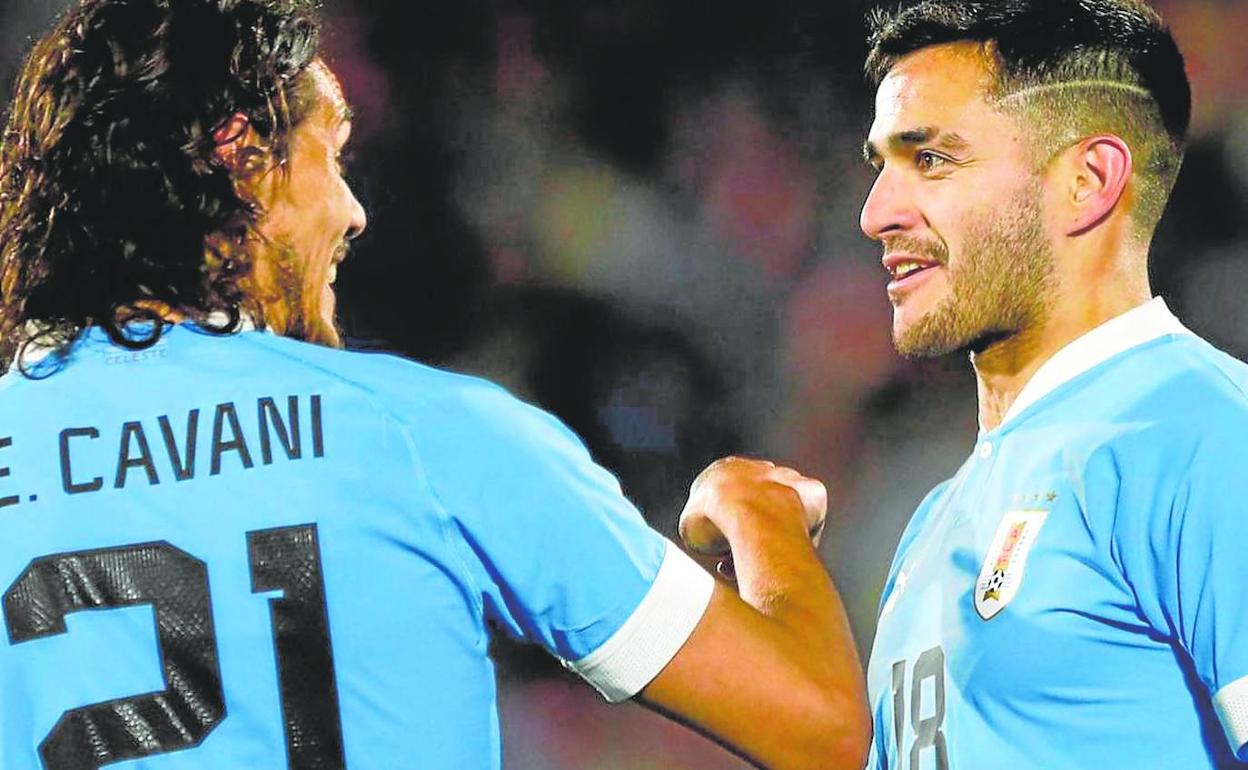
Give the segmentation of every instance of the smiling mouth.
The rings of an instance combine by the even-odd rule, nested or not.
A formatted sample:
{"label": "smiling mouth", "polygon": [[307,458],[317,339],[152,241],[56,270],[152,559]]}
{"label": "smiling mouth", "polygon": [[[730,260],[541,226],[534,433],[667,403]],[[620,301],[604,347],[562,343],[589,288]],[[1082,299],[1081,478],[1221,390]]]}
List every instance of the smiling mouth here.
{"label": "smiling mouth", "polygon": [[331,259],[326,275],[326,283],[330,285],[334,284],[337,278],[339,265],[346,259],[349,248],[348,244],[343,242],[335,251]]}
{"label": "smiling mouth", "polygon": [[890,271],[892,278],[894,282],[900,282],[914,275],[940,266],[938,263],[914,261],[906,261],[897,264]]}
{"label": "smiling mouth", "polygon": [[897,287],[943,265],[940,260],[922,257],[911,254],[892,254],[885,256],[882,260],[883,266],[890,276],[891,280],[890,287]]}

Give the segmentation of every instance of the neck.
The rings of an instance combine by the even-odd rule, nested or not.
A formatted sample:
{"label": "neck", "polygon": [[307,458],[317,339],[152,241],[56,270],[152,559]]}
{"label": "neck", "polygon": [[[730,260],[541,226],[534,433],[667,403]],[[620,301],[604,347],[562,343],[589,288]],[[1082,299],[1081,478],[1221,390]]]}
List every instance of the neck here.
{"label": "neck", "polygon": [[165,303],[155,300],[141,299],[130,303],[129,307],[136,310],[149,311],[164,321],[176,324],[185,320],[185,315],[179,310]]}
{"label": "neck", "polygon": [[1071,342],[1104,323],[1148,301],[1152,295],[1145,272],[1137,275],[1120,274],[1091,276],[1081,275],[1068,285],[1080,288],[1071,291],[1060,285],[1040,318],[1013,334],[972,355],[971,359],[977,378],[979,422],[983,430],[990,431],[998,427],[1023,389],[1041,366]]}

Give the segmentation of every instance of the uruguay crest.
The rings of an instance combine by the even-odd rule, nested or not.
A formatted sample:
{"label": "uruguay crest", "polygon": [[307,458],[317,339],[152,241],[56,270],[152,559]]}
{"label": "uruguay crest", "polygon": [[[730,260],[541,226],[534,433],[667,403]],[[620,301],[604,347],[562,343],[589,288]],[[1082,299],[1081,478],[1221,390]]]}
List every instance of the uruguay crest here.
{"label": "uruguay crest", "polygon": [[1048,510],[1014,510],[1004,514],[989,548],[975,587],[974,596],[975,609],[982,619],[989,620],[1001,611],[1016,595],[1023,579],[1025,566],[1030,550],[1048,515]]}

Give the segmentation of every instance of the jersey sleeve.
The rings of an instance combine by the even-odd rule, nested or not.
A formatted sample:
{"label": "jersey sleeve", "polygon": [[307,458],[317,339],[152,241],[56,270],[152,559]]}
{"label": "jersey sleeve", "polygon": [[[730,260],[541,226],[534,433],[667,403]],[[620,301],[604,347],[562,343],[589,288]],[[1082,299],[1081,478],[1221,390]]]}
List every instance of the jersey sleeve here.
{"label": "jersey sleeve", "polygon": [[1248,760],[1248,559],[1243,552],[1248,539],[1248,476],[1242,469],[1242,441],[1221,430],[1187,438],[1153,439],[1154,445],[1165,447],[1163,457],[1137,463],[1125,458],[1115,528],[1115,545],[1126,576],[1151,627],[1183,647],[1208,693],[1231,747],[1240,760]]}
{"label": "jersey sleeve", "polygon": [[623,494],[616,478],[593,461],[581,441],[558,420],[491,385],[477,381],[463,389],[457,402],[412,428],[428,486],[448,521],[448,536],[461,555],[463,567],[487,620],[522,638],[541,644],[613,702],[633,696],[670,661],[687,639],[709,604],[714,579],[669,541],[650,528]]}

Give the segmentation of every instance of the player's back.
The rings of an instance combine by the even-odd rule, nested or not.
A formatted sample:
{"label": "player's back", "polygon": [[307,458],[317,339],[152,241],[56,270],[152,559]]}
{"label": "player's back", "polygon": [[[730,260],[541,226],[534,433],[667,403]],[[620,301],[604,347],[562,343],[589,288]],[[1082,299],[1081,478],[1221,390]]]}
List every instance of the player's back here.
{"label": "player's back", "polygon": [[[435,431],[452,431],[458,393],[493,387],[390,358],[322,349],[255,331],[223,338],[179,325],[151,349],[133,352],[111,344],[93,329],[61,370],[37,380],[12,373],[0,380],[0,517],[0,577],[6,638],[0,638],[0,769],[89,768],[112,762],[127,769],[492,767],[498,759],[493,673],[485,653],[482,598],[453,539],[455,525],[426,481],[408,427],[424,418]],[[490,466],[489,447],[464,446],[462,459]],[[412,393],[398,419],[386,390]]]}

